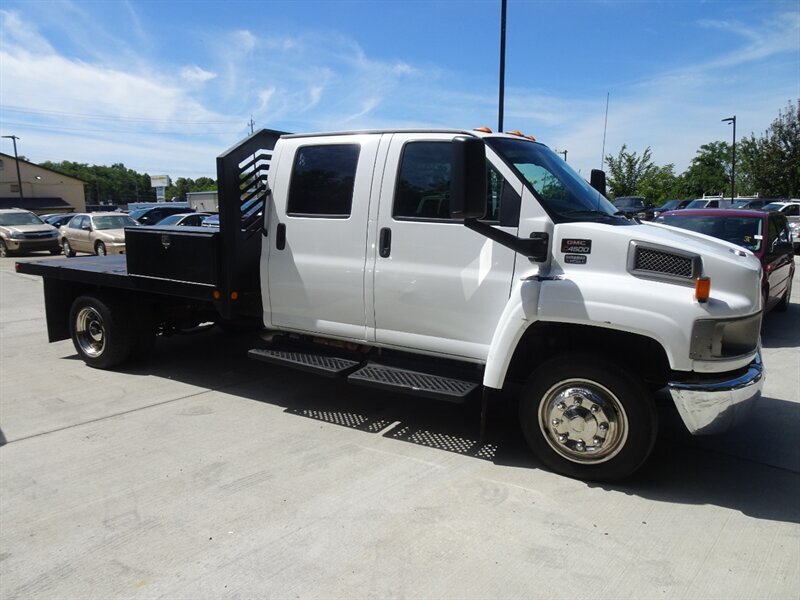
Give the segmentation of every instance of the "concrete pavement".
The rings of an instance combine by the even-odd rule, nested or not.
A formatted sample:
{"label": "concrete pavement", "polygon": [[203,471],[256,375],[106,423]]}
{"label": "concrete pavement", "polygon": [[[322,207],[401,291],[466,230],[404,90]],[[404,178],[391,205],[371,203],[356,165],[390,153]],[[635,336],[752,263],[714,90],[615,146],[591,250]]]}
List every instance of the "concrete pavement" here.
{"label": "concrete pavement", "polygon": [[250,598],[446,597],[451,598],[797,598],[800,587],[800,409],[800,282],[796,281],[790,311],[766,316],[763,334],[768,381],[755,418],[745,428],[710,439],[684,435],[670,406],[662,408],[663,428],[653,455],[636,477],[621,485],[603,486],[565,479],[541,469],[526,449],[512,417],[498,405],[492,412],[487,443],[477,442],[477,416],[472,408],[445,405],[353,387],[247,360],[243,354],[258,341],[211,332],[159,340],[152,362],[113,373],[89,369],[76,357],[70,341],[47,344],[40,279],[13,273],[13,259],[0,259],[0,429],[0,570],[1,598]]}

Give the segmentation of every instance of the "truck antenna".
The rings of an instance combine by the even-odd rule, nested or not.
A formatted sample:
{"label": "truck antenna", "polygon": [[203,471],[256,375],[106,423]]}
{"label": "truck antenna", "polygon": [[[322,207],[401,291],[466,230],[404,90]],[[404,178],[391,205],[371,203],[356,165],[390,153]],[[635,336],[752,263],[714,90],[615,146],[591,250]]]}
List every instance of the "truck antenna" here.
{"label": "truck antenna", "polygon": [[607,92],[607,102],[606,106],[604,128],[603,139],[601,155],[601,161],[600,170],[603,170],[605,154],[605,148],[606,138],[607,124],[608,110],[609,104],[610,92]]}

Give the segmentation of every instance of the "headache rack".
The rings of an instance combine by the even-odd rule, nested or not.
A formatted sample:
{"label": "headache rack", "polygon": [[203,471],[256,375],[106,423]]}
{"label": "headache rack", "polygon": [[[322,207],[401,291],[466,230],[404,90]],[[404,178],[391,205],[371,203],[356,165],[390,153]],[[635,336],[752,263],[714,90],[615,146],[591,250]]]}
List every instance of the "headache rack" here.
{"label": "headache rack", "polygon": [[127,274],[143,283],[140,288],[178,283],[202,289],[207,298],[212,299],[218,312],[227,319],[240,315],[260,316],[261,312],[260,278],[259,265],[265,206],[269,199],[268,174],[274,147],[283,132],[261,129],[223,153],[216,159],[218,183],[219,215],[219,228],[163,226],[126,228]]}

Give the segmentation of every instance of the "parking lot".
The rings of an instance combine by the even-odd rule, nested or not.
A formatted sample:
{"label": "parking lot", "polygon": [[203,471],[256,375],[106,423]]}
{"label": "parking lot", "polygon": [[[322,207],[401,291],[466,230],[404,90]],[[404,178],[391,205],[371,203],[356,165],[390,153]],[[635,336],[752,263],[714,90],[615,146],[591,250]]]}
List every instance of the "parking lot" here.
{"label": "parking lot", "polygon": [[670,404],[661,405],[662,427],[653,455],[636,477],[619,485],[587,484],[544,471],[529,454],[505,402],[492,407],[486,440],[479,441],[476,407],[448,405],[358,388],[246,360],[246,350],[259,344],[258,336],[228,336],[217,330],[159,340],[151,362],[115,372],[92,370],[77,358],[70,341],[47,344],[41,279],[14,273],[14,261],[46,258],[32,257],[0,260],[0,537],[0,597],[5,598],[360,598],[364,597],[543,598],[798,598],[800,571],[800,257],[789,312],[767,315],[762,334],[768,379],[752,422],[719,437],[693,438],[684,432]]}

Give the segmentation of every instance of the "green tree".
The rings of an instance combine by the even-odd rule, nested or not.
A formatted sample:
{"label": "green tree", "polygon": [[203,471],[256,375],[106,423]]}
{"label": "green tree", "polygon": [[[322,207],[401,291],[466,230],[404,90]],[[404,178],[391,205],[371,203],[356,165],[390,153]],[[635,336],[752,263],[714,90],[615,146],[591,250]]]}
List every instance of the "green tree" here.
{"label": "green tree", "polygon": [[636,152],[628,152],[627,147],[624,143],[617,156],[607,155],[606,160],[608,175],[607,180],[611,193],[615,197],[635,195],[640,180],[654,168],[651,158],[651,150],[648,146],[639,157]]}
{"label": "green tree", "polygon": [[684,195],[698,197],[704,194],[730,194],[731,146],[725,142],[715,141],[701,146],[686,172],[683,175],[683,189]]}
{"label": "green tree", "polygon": [[785,111],[780,111],[778,116],[763,135],[757,138],[753,135],[743,138],[737,148],[741,161],[741,180],[737,171],[737,191],[741,190],[739,183],[751,193],[758,192],[764,197],[800,197],[800,100],[796,103],[789,102]]}
{"label": "green tree", "polygon": [[681,176],[675,175],[673,163],[662,166],[654,166],[642,175],[639,179],[636,189],[636,195],[643,196],[656,206],[659,206],[668,200],[682,197],[683,187],[683,180]]}

